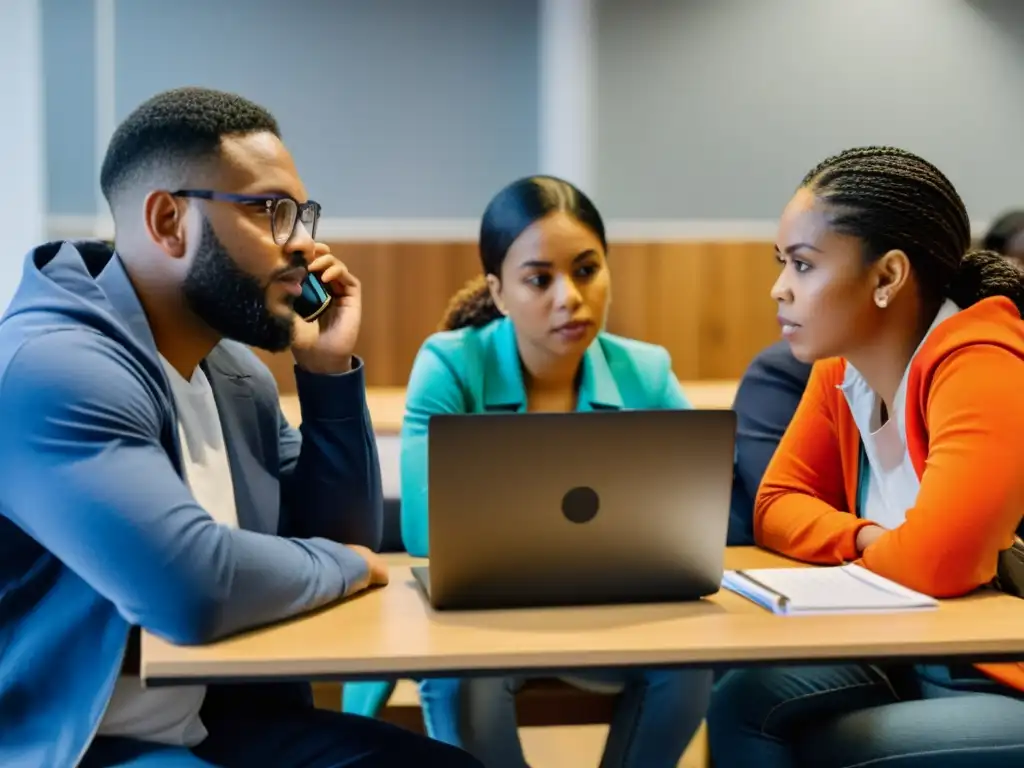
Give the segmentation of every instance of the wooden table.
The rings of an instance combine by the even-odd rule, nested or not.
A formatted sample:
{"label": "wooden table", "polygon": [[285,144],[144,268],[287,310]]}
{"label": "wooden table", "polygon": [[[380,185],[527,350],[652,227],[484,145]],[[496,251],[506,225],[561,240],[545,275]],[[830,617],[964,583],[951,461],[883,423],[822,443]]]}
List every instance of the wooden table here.
{"label": "wooden table", "polygon": [[[400,431],[404,413],[405,387],[369,387],[366,394],[367,402],[375,432],[379,435],[397,435]],[[297,426],[301,423],[301,410],[297,394],[286,395],[280,397],[281,406],[285,416],[292,425]]]}
{"label": "wooden table", "polygon": [[[375,431],[380,435],[396,435],[400,432],[405,406],[405,387],[372,387],[367,389],[367,401]],[[695,408],[702,409],[726,409],[731,408],[738,382],[729,380],[717,381],[702,381],[682,382],[683,389]],[[281,404],[286,417],[292,425],[298,425],[302,419],[297,395],[282,395]]]}
{"label": "wooden table", "polygon": [[[433,612],[410,574],[411,559],[402,556],[394,560],[390,585],[301,618],[201,647],[178,647],[143,633],[140,672],[147,685],[299,679],[315,680],[547,671],[620,666],[670,666],[767,663],[820,663],[842,660],[1001,659],[1024,658],[1024,601],[990,591],[943,603],[934,611],[836,616],[778,617],[727,591],[694,603],[458,612]],[[725,562],[728,568],[768,567],[793,563],[754,548],[728,549]]]}
{"label": "wooden table", "polygon": [[696,381],[682,381],[681,386],[694,408],[699,409],[731,409],[739,382],[734,380],[698,380]]}

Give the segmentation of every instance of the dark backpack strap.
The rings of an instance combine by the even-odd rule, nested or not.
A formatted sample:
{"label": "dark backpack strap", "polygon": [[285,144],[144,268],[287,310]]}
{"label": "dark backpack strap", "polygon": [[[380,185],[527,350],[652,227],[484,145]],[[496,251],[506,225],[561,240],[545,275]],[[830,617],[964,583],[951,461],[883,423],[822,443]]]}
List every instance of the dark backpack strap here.
{"label": "dark backpack strap", "polygon": [[859,449],[857,487],[854,514],[858,517],[862,517],[864,514],[870,483],[870,468],[863,440],[859,440]]}
{"label": "dark backpack strap", "polygon": [[1012,546],[1008,549],[1004,550],[999,553],[997,564],[997,574],[993,582],[993,586],[1006,593],[1018,597],[1024,597],[1024,545],[1020,538],[1016,538]]}

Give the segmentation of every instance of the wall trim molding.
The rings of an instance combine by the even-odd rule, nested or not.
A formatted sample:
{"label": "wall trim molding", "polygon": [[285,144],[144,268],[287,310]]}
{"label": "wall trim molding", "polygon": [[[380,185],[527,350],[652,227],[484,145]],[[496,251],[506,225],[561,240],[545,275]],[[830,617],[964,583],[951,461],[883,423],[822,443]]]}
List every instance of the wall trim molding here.
{"label": "wall trim molding", "polygon": [[[319,225],[318,238],[334,242],[475,242],[478,236],[479,220],[466,218],[441,219],[429,218],[369,218],[365,219],[323,218]],[[620,242],[664,242],[718,240],[770,241],[775,237],[777,222],[769,220],[611,220],[606,223],[609,240]],[[50,239],[109,238],[113,236],[113,221],[108,217],[92,217],[85,215],[51,215],[47,222]]]}
{"label": "wall trim molding", "polygon": [[[478,236],[479,219],[389,218],[370,218],[362,219],[324,218],[320,224],[318,235],[322,240],[334,242],[475,242]],[[610,242],[639,242],[774,241],[778,225],[776,220],[667,220],[653,219],[649,220],[609,220],[606,225]],[[81,215],[50,215],[47,220],[47,237],[51,240],[68,240],[98,238],[108,239],[113,237],[113,222],[109,217]],[[988,228],[988,222],[979,222],[971,226],[975,237],[981,237]]]}

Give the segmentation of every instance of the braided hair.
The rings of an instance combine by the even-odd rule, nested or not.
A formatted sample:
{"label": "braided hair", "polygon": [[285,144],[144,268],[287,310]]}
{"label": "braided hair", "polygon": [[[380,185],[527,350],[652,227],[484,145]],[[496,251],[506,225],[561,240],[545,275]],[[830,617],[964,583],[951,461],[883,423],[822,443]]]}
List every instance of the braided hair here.
{"label": "braided hair", "polygon": [[935,166],[907,151],[890,147],[870,146],[847,150],[822,162],[805,176],[801,186],[807,188],[831,209],[831,227],[838,232],[856,237],[862,241],[866,260],[875,261],[891,250],[903,250],[915,271],[924,301],[936,304],[949,297],[962,309],[991,296],[1006,296],[1024,313],[1024,274],[1005,261],[999,254],[986,250],[970,250],[971,240],[970,223],[965,206],[952,184]]}
{"label": "braided hair", "polygon": [[483,273],[470,281],[452,297],[439,326],[439,330],[453,330],[465,327],[481,327],[502,316],[494,302],[486,280],[486,275],[500,276],[502,266],[509,249],[514,242],[529,226],[553,213],[562,212],[570,215],[594,234],[607,251],[604,223],[595,205],[584,193],[567,181],[551,176],[530,176],[513,182],[497,193],[487,206],[481,221],[479,249]]}

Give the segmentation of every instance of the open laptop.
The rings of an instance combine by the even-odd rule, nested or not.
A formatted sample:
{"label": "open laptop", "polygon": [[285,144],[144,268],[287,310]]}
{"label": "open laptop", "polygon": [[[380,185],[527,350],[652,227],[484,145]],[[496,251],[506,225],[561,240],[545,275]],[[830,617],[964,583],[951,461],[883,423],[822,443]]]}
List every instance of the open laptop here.
{"label": "open laptop", "polygon": [[428,445],[430,566],[412,569],[434,609],[490,609],[516,607],[694,600],[718,591],[722,581],[732,482],[736,417],[731,410],[637,410],[569,413],[436,415],[430,419]]}

